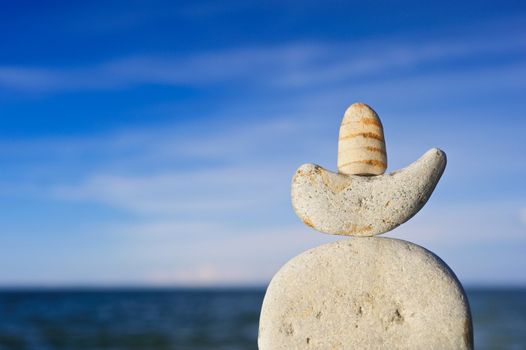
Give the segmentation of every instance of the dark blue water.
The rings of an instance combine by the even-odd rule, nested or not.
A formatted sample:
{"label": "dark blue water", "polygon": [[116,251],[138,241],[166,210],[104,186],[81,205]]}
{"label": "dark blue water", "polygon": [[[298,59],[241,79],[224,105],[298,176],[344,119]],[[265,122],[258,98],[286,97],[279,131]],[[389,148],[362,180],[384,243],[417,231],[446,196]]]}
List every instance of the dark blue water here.
{"label": "dark blue water", "polygon": [[[259,289],[225,290],[175,290],[53,291],[0,291],[0,349],[31,349],[44,350],[69,349],[73,350],[92,349],[159,349],[175,349],[179,350],[194,349],[256,349],[258,319],[264,291]],[[526,289],[471,289],[468,293],[474,319],[476,349],[526,349]]]}

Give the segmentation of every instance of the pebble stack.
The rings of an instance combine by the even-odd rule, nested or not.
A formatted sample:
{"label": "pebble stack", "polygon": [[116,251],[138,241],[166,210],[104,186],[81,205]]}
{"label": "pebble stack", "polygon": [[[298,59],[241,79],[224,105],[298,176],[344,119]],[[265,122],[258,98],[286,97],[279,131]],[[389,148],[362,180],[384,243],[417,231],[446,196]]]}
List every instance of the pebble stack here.
{"label": "pebble stack", "polygon": [[372,237],[389,231],[408,220],[422,208],[430,197],[446,166],[445,152],[433,148],[408,167],[385,175],[387,160],[382,124],[376,112],[365,104],[357,103],[350,106],[345,113],[340,130],[338,153],[338,173],[334,173],[314,164],[303,164],[293,176],[291,196],[294,210],[305,224],[320,232],[353,237],[311,249],[295,257],[277,272],[267,289],[261,312],[258,342],[259,350],[294,349],[473,349],[472,324],[468,300],[460,283],[450,268],[435,254],[415,244],[398,239]]}

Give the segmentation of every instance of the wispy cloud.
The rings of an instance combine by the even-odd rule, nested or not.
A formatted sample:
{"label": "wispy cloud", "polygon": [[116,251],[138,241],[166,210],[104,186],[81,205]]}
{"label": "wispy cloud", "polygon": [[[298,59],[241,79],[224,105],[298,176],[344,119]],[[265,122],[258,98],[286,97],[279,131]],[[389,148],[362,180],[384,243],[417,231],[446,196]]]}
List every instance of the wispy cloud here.
{"label": "wispy cloud", "polygon": [[[212,127],[209,132],[196,133],[184,126],[178,124],[144,130],[130,130],[90,138],[53,139],[48,142],[20,143],[25,153],[37,152],[48,156],[56,151],[73,169],[80,153],[84,159],[95,159],[93,163],[70,179],[41,185],[33,183],[32,189],[61,202],[72,203],[93,202],[130,213],[135,217],[122,222],[109,221],[100,231],[125,241],[120,254],[133,258],[133,263],[148,266],[137,278],[157,284],[186,283],[197,285],[211,283],[265,283],[286,260],[304,250],[338,238],[321,234],[304,227],[294,215],[289,205],[290,177],[297,166],[306,161],[317,162],[329,168],[334,164],[335,146],[334,133],[318,133],[327,123],[323,116],[308,116],[303,123],[297,123],[304,115],[302,110],[299,114],[276,119],[260,118],[245,124],[225,123],[219,134]],[[476,198],[459,200],[476,173],[477,181],[490,183],[503,176],[512,177],[502,170],[497,173],[490,171],[495,165],[487,162],[488,158],[498,159],[510,145],[505,143],[487,146],[488,132],[461,124],[453,135],[448,128],[435,130],[448,153],[454,155],[437,192],[419,215],[389,235],[418,243],[436,252],[450,263],[463,279],[479,281],[485,276],[474,276],[478,262],[464,260],[465,250],[473,246],[492,257],[500,252],[491,250],[491,245],[498,241],[514,242],[517,246],[525,246],[523,227],[517,218],[517,212],[523,205],[516,196],[498,193],[485,201]],[[408,154],[397,154],[398,163],[425,151],[430,140],[403,137],[395,148]],[[180,157],[199,160],[194,167],[177,163]],[[426,126],[416,126],[411,129],[415,134],[425,135]],[[469,132],[472,137],[464,141],[457,136]],[[108,270],[109,278],[122,278]],[[511,174],[520,168],[507,167]],[[485,149],[479,156],[476,149]],[[142,169],[138,173],[129,169]],[[492,133],[500,130],[497,126]]]}
{"label": "wispy cloud", "polygon": [[154,213],[184,215],[184,213],[200,211],[203,215],[212,211],[218,212],[228,212],[255,207],[260,207],[266,203],[270,205],[275,197],[275,183],[271,177],[272,173],[268,168],[257,169],[253,168],[234,168],[220,169],[209,168],[198,171],[180,171],[142,176],[94,176],[78,186],[60,187],[56,189],[56,193],[60,198],[82,200],[90,200],[99,201],[114,206],[127,209],[137,213]]}
{"label": "wispy cloud", "polygon": [[[464,279],[485,280],[467,251],[472,245],[475,251],[488,257],[482,264],[494,274],[520,283],[522,277],[502,273],[510,264],[499,261],[499,253],[491,245],[508,243],[525,248],[522,180],[526,172],[526,165],[521,161],[524,121],[497,102],[488,110],[484,98],[511,94],[526,86],[525,37],[512,35],[497,41],[468,33],[464,36],[442,40],[399,41],[387,40],[324,44],[306,42],[242,48],[181,56],[132,56],[76,68],[0,67],[0,88],[23,92],[55,92],[92,89],[117,89],[149,84],[201,87],[224,84],[251,89],[264,89],[272,98],[273,109],[265,109],[260,99],[254,108],[250,100],[232,102],[225,108],[208,112],[206,123],[185,123],[177,120],[156,126],[122,129],[87,136],[0,140],[0,197],[13,198],[37,196],[53,203],[80,204],[92,203],[127,213],[126,220],[113,219],[103,222],[97,231],[119,242],[104,266],[104,279],[122,281],[123,266],[145,266],[131,278],[160,284],[173,283],[198,284],[264,282],[289,258],[310,247],[337,239],[305,228],[290,209],[290,177],[299,164],[312,161],[333,170],[335,165],[337,129],[345,105],[359,98],[391,108],[383,120],[388,140],[390,171],[406,165],[432,146],[443,147],[449,156],[449,165],[436,193],[420,214],[391,234],[424,245],[445,258]],[[483,56],[504,58],[503,63],[489,66],[477,59]],[[507,249],[516,264],[525,264],[517,250]],[[475,96],[477,104],[457,102]],[[504,115],[514,122],[492,121]]]}
{"label": "wispy cloud", "polygon": [[306,42],[283,43],[271,46],[258,46],[237,48],[179,56],[153,55],[138,55],[108,60],[95,65],[69,68],[51,67],[0,66],[0,84],[3,88],[21,91],[61,91],[126,88],[143,84],[154,84],[184,86],[200,86],[214,84],[234,83],[275,88],[303,88],[342,83],[352,80],[369,79],[383,75],[383,79],[401,72],[409,73],[425,67],[428,71],[435,69],[434,65],[460,65],[467,60],[478,62],[480,57],[513,57],[526,54],[526,41],[523,35],[501,37],[498,32],[489,32],[483,40],[481,36],[467,33],[462,37],[453,37],[446,40],[429,40],[415,39],[411,41],[396,39],[332,43]]}

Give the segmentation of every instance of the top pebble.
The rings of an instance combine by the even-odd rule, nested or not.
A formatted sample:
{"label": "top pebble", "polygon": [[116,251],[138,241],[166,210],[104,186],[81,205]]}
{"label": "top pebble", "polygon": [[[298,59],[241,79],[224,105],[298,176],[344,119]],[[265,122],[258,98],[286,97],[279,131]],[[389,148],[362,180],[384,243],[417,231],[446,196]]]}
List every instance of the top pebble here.
{"label": "top pebble", "polygon": [[387,167],[387,159],[385,142],[382,124],[376,112],[368,105],[361,103],[354,103],[346,110],[341,124],[339,133],[338,156],[338,171],[343,174],[354,175],[380,175],[384,173]]}

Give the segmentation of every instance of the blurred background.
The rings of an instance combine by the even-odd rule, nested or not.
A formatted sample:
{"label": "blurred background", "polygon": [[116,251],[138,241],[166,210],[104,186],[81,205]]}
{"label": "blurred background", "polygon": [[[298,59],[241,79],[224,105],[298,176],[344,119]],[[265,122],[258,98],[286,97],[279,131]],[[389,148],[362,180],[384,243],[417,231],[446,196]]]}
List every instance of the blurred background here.
{"label": "blurred background", "polygon": [[386,236],[409,240],[433,251],[451,266],[467,290],[474,318],[476,347],[480,349],[526,349],[526,21],[526,3],[519,1],[264,1],[93,1],[85,2],[53,1],[0,2],[0,323],[0,349],[256,349],[258,316],[265,288],[275,272],[290,258],[309,248],[339,239],[310,230],[297,219],[290,206],[290,179],[298,165],[310,161],[335,171],[339,123],[348,104],[360,101],[372,105],[383,120],[390,171],[409,165],[431,147],[440,147],[448,154],[448,165],[435,193],[418,215]]}

